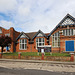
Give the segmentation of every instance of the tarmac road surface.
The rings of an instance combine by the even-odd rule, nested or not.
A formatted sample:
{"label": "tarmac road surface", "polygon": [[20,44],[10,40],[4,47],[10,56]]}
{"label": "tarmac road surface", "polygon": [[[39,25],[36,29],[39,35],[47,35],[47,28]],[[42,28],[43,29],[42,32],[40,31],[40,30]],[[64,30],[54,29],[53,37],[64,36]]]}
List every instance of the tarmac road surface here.
{"label": "tarmac road surface", "polygon": [[75,75],[75,73],[73,72],[56,72],[46,71],[40,70],[28,69],[18,68],[20,69],[14,68],[10,68],[12,69],[8,68],[10,69],[6,68],[0,67],[0,75]]}

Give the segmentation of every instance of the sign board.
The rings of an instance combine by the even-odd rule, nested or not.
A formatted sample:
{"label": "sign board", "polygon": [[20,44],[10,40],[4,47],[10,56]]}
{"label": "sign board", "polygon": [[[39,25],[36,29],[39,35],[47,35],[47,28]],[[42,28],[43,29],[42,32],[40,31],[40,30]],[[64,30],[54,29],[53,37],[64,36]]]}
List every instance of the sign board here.
{"label": "sign board", "polygon": [[41,53],[44,53],[44,49],[41,49]]}

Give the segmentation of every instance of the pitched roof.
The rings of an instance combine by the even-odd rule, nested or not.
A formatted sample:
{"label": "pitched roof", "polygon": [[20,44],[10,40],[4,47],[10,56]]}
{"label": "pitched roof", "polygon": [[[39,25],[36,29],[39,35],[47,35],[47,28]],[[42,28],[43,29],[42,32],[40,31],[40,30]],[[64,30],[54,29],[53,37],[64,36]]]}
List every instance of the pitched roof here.
{"label": "pitched roof", "polygon": [[46,37],[47,36],[51,33],[45,33]]}
{"label": "pitched roof", "polygon": [[31,40],[33,37],[33,35],[34,37],[37,32],[31,32],[29,33],[25,33]]}
{"label": "pitched roof", "polygon": [[[51,36],[52,33],[62,24],[65,19],[69,17],[71,19],[75,22],[75,18],[73,17],[69,14],[68,14],[57,24],[59,25],[55,25],[57,26],[52,30],[48,36],[48,37]],[[75,24],[74,23],[74,25],[75,25]]]}
{"label": "pitched roof", "polygon": [[22,31],[16,39],[17,40],[20,38],[22,34],[25,34],[26,35],[28,39],[30,39],[27,35],[27,34],[23,32]]}
{"label": "pitched roof", "polygon": [[60,24],[64,22],[63,21],[67,18],[69,18],[72,19],[75,23],[75,18],[73,17],[69,14],[67,14],[59,23],[58,25],[62,25]]}
{"label": "pitched roof", "polygon": [[49,33],[44,34],[40,29],[38,32],[33,32],[27,33],[21,32],[21,33],[17,35],[19,36],[15,39],[18,40],[22,34],[24,34],[31,40],[32,40],[40,33],[44,35],[44,37],[48,38],[47,37],[47,36]]}
{"label": "pitched roof", "polygon": [[47,36],[40,30],[33,36],[32,41],[39,33],[43,34],[43,36],[47,38]]}

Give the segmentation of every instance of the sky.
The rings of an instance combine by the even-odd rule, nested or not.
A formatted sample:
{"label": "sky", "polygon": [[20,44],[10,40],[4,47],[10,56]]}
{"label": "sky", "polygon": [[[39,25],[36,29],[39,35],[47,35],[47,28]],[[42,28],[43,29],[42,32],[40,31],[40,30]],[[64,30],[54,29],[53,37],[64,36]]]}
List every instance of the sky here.
{"label": "sky", "polygon": [[68,13],[74,17],[75,17],[75,0],[0,0],[0,26],[5,28],[8,29],[11,27],[14,27],[14,29],[20,32],[22,32],[22,31],[26,33],[31,32],[35,32],[39,30],[43,31],[45,33],[50,33],[55,26],[65,17]]}

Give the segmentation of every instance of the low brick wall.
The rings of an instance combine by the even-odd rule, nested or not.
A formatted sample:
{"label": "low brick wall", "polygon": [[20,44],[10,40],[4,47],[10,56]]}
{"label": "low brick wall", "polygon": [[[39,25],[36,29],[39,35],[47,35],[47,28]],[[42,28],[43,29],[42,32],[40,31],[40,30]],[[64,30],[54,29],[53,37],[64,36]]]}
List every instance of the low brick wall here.
{"label": "low brick wall", "polygon": [[55,61],[70,61],[70,58],[72,57],[66,57],[60,56],[62,57],[56,56],[46,56],[45,55],[44,60]]}
{"label": "low brick wall", "polygon": [[30,60],[41,60],[41,56],[21,56],[21,59]]}
{"label": "low brick wall", "polygon": [[8,56],[10,55],[6,56],[8,55],[3,55],[2,58],[7,59],[18,59],[18,56]]}
{"label": "low brick wall", "polygon": [[[62,57],[56,56],[44,56],[44,60],[53,61],[70,61],[70,58],[72,57],[66,57],[60,56]],[[42,57],[40,56],[21,56],[21,59],[30,60],[41,60]],[[18,59],[18,56],[9,56],[5,55],[5,57],[3,54],[2,58],[9,59]]]}

